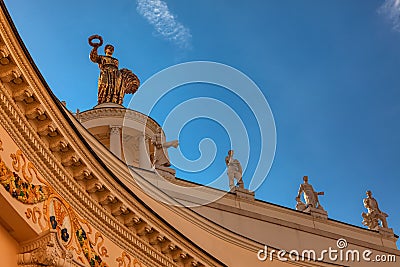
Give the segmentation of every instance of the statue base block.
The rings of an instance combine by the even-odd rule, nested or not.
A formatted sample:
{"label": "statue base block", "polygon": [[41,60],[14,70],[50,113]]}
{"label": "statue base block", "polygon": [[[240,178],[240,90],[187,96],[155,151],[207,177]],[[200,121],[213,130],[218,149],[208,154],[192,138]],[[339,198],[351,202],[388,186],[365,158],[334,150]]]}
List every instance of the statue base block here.
{"label": "statue base block", "polygon": [[256,199],[255,198],[255,194],[254,192],[243,188],[237,187],[233,187],[230,192],[234,193],[239,198],[247,199],[252,200]]}
{"label": "statue base block", "polygon": [[157,166],[155,169],[157,174],[158,173],[161,176],[166,179],[174,179],[176,178],[175,173],[176,175],[176,171],[174,169],[167,167],[161,166]]}
{"label": "statue base block", "polygon": [[106,103],[102,103],[97,105],[93,107],[94,109],[103,108],[126,108],[120,104],[109,102],[104,102]]}
{"label": "statue base block", "polygon": [[380,234],[384,237],[389,238],[395,238],[395,236],[392,228],[386,228],[379,226],[377,230],[379,233]]}
{"label": "statue base block", "polygon": [[325,210],[321,208],[308,207],[302,212],[308,213],[314,217],[314,218],[321,219],[325,220],[328,219],[328,214]]}

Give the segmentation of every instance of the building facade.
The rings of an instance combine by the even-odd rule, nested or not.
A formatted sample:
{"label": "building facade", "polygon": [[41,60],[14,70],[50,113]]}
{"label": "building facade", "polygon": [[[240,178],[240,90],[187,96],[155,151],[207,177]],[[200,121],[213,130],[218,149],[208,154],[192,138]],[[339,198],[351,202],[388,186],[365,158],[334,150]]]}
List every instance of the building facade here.
{"label": "building facade", "polygon": [[[162,129],[155,121],[143,114],[125,108],[118,102],[105,98],[93,109],[73,114],[55,97],[39,72],[17,32],[3,2],[1,0],[0,23],[0,135],[0,241],[2,266],[122,266],[126,267],[157,266],[399,266],[400,252],[396,246],[397,237],[391,229],[380,227],[370,230],[328,219],[327,214],[318,209],[294,210],[257,200],[252,192],[238,187],[228,192],[195,184],[175,177],[175,172],[169,167],[165,147],[177,145],[173,142],[166,142]],[[135,76],[122,88],[127,92],[135,87]],[[376,256],[385,257],[385,262],[378,262]]]}

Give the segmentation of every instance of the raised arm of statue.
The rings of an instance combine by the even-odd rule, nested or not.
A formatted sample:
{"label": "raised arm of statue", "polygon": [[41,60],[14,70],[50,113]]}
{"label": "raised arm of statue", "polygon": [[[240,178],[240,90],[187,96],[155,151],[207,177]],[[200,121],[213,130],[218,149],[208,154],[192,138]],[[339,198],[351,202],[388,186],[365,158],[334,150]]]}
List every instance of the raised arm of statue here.
{"label": "raised arm of statue", "polygon": [[225,161],[227,167],[228,166],[231,159],[231,156],[228,152],[228,156],[225,157]]}
{"label": "raised arm of statue", "polygon": [[179,141],[177,140],[171,140],[173,141],[165,142],[161,145],[166,148],[168,148],[172,147],[177,148],[179,145]]}
{"label": "raised arm of statue", "polygon": [[[100,63],[100,57],[98,54],[98,47],[99,47],[103,44],[103,40],[101,36],[97,35],[93,35],[88,38],[89,46],[90,44],[93,48],[90,53],[90,60],[95,63]],[[96,39],[100,41],[97,43],[96,43],[92,41]]]}
{"label": "raised arm of statue", "polygon": [[95,63],[100,63],[100,56],[99,56],[97,51],[98,47],[93,47],[93,48],[90,53],[90,57],[89,55],[91,61]]}

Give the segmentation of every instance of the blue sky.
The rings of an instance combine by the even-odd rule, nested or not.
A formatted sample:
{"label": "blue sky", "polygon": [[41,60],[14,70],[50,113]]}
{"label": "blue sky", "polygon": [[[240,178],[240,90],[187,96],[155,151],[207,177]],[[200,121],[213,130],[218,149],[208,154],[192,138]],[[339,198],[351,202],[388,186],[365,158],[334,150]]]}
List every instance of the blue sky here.
{"label": "blue sky", "polygon": [[[120,60],[120,66],[133,70],[143,82],[161,70],[178,63],[199,60],[219,62],[240,70],[255,82],[267,100],[275,119],[277,138],[275,158],[267,178],[255,193],[257,198],[294,209],[296,192],[304,174],[317,191],[326,191],[320,200],[332,219],[361,226],[362,201],[366,190],[370,189],[384,211],[389,214],[388,223],[400,235],[400,216],[398,209],[400,202],[397,198],[400,186],[400,124],[398,119],[400,114],[400,6],[399,1],[350,0],[323,1],[313,0],[241,1],[179,1],[175,0],[157,1],[140,0],[92,1],[4,0],[23,40],[44,77],[57,97],[66,101],[70,110],[85,110],[96,106],[98,67],[89,60],[90,47],[86,39],[93,34],[101,34],[107,43],[115,45],[115,56]],[[192,161],[201,157],[200,140],[212,139],[215,146],[215,160],[204,173],[177,172],[181,178],[207,184],[214,176],[224,172],[224,157],[229,146],[227,127],[212,120],[198,119],[185,124],[180,134],[180,151]],[[258,129],[250,108],[241,100],[222,88],[205,84],[193,84],[174,89],[159,104],[151,115],[161,123],[175,106],[191,98],[204,97],[214,98],[232,107],[246,126],[249,136],[259,136],[263,129]],[[251,151],[249,166],[243,179],[248,182],[255,170],[259,142],[250,137],[253,147]],[[242,151],[233,148],[239,160]]]}

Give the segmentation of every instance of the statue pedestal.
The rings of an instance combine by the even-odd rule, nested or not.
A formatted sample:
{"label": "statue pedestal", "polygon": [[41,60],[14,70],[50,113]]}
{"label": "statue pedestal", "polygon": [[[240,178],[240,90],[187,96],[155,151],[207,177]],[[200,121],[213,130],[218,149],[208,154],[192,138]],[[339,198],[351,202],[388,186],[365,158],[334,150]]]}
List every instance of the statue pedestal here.
{"label": "statue pedestal", "polygon": [[161,176],[166,179],[175,179],[176,177],[175,178],[176,171],[174,169],[167,167],[161,166],[157,166],[156,168],[155,166],[156,173],[157,173]]}
{"label": "statue pedestal", "polygon": [[105,108],[122,108],[126,109],[123,105],[115,103],[107,102],[106,103],[102,103],[97,105],[93,107],[94,109]]}
{"label": "statue pedestal", "polygon": [[328,215],[326,211],[325,210],[321,208],[308,207],[302,212],[308,213],[315,218],[319,219],[323,219],[324,220],[328,219]]}
{"label": "statue pedestal", "polygon": [[247,199],[252,200],[256,199],[255,198],[255,193],[252,191],[242,188],[235,186],[237,187],[233,187],[230,192],[234,193],[239,198]]}
{"label": "statue pedestal", "polygon": [[392,228],[383,228],[385,227],[378,226],[377,232],[378,231],[383,237],[390,238],[395,238],[395,236]]}

